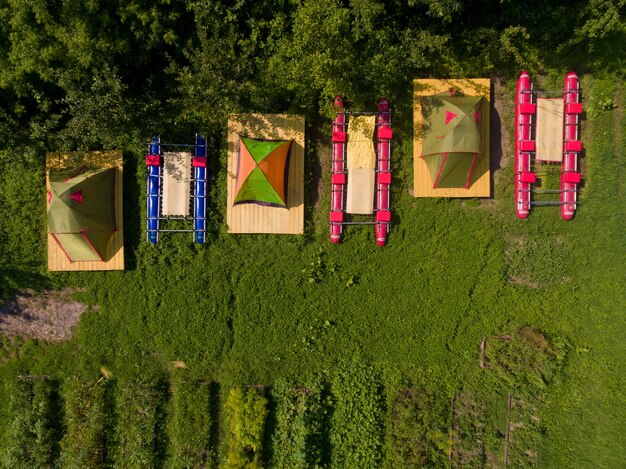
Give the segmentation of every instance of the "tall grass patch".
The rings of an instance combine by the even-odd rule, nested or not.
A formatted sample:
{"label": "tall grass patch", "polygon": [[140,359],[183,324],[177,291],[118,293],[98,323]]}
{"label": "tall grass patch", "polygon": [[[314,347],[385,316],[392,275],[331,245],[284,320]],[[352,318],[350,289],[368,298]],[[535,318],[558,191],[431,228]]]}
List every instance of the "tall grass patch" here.
{"label": "tall grass patch", "polygon": [[118,449],[115,460],[116,465],[124,467],[155,467],[162,463],[165,454],[164,413],[167,396],[167,389],[161,380],[150,381],[146,378],[145,380],[130,381],[122,384],[118,394],[117,417],[116,431],[119,439]]}
{"label": "tall grass patch", "polygon": [[62,467],[88,467],[93,468],[104,467],[108,459],[113,441],[114,410],[113,399],[113,380],[103,378],[97,381],[88,380],[78,377],[72,377],[67,380],[64,386],[65,414],[65,425],[66,431],[61,442],[61,454],[60,463]]}
{"label": "tall grass patch", "polygon": [[9,430],[9,437],[2,455],[2,464],[8,468],[47,467],[52,467],[58,455],[60,437],[61,433],[58,403],[57,383],[45,377],[20,377],[16,383],[12,394],[11,409],[13,417]]}
{"label": "tall grass patch", "polygon": [[172,456],[172,466],[177,467],[205,467],[211,455],[210,441],[211,423],[211,410],[210,406],[211,392],[210,383],[193,378],[186,369],[174,371],[171,380],[171,414],[169,428],[170,451]]}

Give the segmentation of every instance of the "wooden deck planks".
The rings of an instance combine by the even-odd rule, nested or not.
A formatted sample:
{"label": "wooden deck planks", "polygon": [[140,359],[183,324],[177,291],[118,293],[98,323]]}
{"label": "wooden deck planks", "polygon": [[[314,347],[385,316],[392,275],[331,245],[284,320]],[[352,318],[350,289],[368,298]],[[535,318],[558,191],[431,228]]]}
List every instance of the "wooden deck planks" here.
{"label": "wooden deck planks", "polygon": [[[304,143],[305,121],[303,116],[270,114],[240,114],[230,116],[228,123],[227,223],[229,233],[255,233],[300,234],[304,233]],[[233,205],[235,194],[236,176],[238,160],[238,148],[239,134],[254,138],[282,140],[293,139],[289,165],[289,175],[287,197],[288,209],[249,204]]]}
{"label": "wooden deck planks", "polygon": [[[444,80],[432,79],[414,79],[413,101],[414,117],[414,197],[456,197],[460,198],[477,197],[491,197],[490,168],[490,160],[489,117],[491,104],[490,79],[486,78],[469,78]],[[485,112],[486,123],[482,137],[484,144],[484,155],[477,161],[472,174],[472,182],[469,188],[433,188],[432,178],[425,162],[420,158],[422,151],[422,124],[423,118],[422,114],[421,97],[448,91],[451,87],[466,95],[475,96],[484,96],[487,101]]]}
{"label": "wooden deck planks", "polygon": [[[123,219],[123,152],[115,149],[114,151],[78,152],[47,152],[46,157],[46,186],[49,191],[48,170],[54,168],[62,168],[83,166],[97,168],[117,167],[116,180],[115,207],[117,230],[112,239],[111,251],[113,255],[107,262],[71,262],[63,252],[51,235],[47,234],[48,254],[48,270],[53,271],[87,271],[124,270]],[[42,194],[44,201],[46,196]]]}

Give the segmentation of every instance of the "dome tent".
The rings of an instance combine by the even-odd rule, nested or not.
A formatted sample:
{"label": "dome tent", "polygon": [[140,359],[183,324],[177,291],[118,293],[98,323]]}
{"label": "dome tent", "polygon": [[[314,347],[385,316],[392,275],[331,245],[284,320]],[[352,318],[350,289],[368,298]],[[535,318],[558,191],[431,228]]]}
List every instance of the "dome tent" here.
{"label": "dome tent", "polygon": [[469,188],[472,176],[472,172],[477,160],[483,152],[481,137],[484,121],[481,117],[484,101],[483,96],[460,96],[449,93],[442,93],[431,96],[423,96],[422,101],[423,113],[424,117],[423,128],[424,139],[421,157],[427,164],[433,183],[433,188],[453,188],[460,187]]}
{"label": "dome tent", "polygon": [[292,140],[269,140],[255,139],[239,135],[238,166],[236,180],[234,205],[248,203],[278,207],[287,208],[287,196],[289,161],[290,151]]}
{"label": "dome tent", "polygon": [[86,170],[66,169],[52,169],[49,173],[50,189],[48,193],[48,231],[71,262],[84,261],[106,261],[109,257],[109,244],[117,228],[116,224],[114,199],[116,172],[115,168]]}

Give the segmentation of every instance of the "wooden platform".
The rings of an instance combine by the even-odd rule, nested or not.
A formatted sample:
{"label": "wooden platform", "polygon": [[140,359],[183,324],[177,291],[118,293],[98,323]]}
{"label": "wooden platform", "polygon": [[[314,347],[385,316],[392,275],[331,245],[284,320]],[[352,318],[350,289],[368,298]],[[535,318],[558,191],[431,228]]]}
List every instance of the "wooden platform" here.
{"label": "wooden platform", "polygon": [[[255,233],[300,234],[304,233],[304,141],[305,121],[303,116],[268,114],[242,114],[230,116],[228,123],[228,170],[227,221],[229,233]],[[293,139],[289,164],[287,203],[287,209],[253,204],[239,204],[233,207],[238,159],[239,134],[253,138],[283,140]]]}
{"label": "wooden platform", "polygon": [[[94,261],[86,262],[71,262],[63,252],[51,235],[47,234],[48,254],[48,270],[53,271],[87,271],[124,270],[123,221],[123,158],[122,151],[114,150],[115,151],[91,152],[47,152],[46,157],[46,186],[49,191],[48,170],[84,166],[90,168],[101,168],[114,167],[118,168],[116,174],[115,210],[117,230],[112,239],[109,252],[109,259],[105,262]],[[41,197],[45,201],[45,193]]]}
{"label": "wooden platform", "polygon": [[[491,197],[490,170],[490,153],[489,124],[491,99],[490,90],[490,78],[444,79],[414,79],[413,103],[414,115],[414,197],[455,197],[459,198],[480,197]],[[476,162],[472,175],[472,180],[469,188],[433,188],[433,181],[425,161],[421,158],[423,137],[422,132],[423,117],[422,113],[421,96],[428,96],[448,91],[451,87],[463,94],[471,96],[484,96],[487,102],[485,113],[485,123],[482,138],[484,153]]]}

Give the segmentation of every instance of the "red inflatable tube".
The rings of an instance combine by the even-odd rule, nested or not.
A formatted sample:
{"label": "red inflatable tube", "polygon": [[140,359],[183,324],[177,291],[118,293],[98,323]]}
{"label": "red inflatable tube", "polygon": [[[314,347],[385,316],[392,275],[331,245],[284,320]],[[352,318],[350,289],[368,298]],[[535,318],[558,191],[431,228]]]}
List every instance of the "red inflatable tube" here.
{"label": "red inflatable tube", "polygon": [[335,106],[338,111],[337,116],[333,122],[332,128],[333,132],[332,155],[331,207],[330,214],[330,240],[334,243],[340,243],[342,234],[342,225],[344,213],[344,191],[346,182],[345,165],[346,135],[346,118],[342,98],[338,95],[335,99]]}
{"label": "red inflatable tube", "polygon": [[581,144],[579,136],[579,115],[582,111],[582,107],[580,99],[580,82],[575,72],[570,72],[565,76],[564,83],[564,92],[563,97],[565,105],[564,132],[564,151],[560,183],[560,189],[561,215],[564,220],[572,220],[577,207],[577,191],[580,180],[580,174],[578,164],[578,154],[581,150]]}
{"label": "red inflatable tube", "polygon": [[385,98],[381,98],[378,103],[377,132],[377,150],[376,193],[375,203],[376,211],[375,229],[376,233],[376,241],[379,246],[384,246],[389,230],[391,217],[390,206],[390,196],[391,170],[390,161],[392,132],[391,125],[391,111],[389,101]]}
{"label": "red inflatable tube", "polygon": [[533,99],[532,86],[529,72],[523,71],[518,78],[516,92],[515,123],[515,177],[514,181],[516,212],[518,218],[523,219],[527,218],[530,211],[531,203],[531,185],[534,180],[534,175],[531,171],[531,153],[534,142],[532,139],[532,120],[536,113],[536,109]]}

